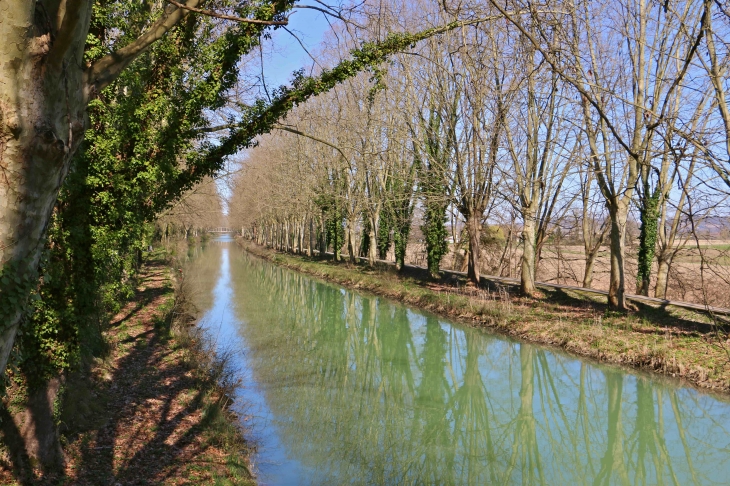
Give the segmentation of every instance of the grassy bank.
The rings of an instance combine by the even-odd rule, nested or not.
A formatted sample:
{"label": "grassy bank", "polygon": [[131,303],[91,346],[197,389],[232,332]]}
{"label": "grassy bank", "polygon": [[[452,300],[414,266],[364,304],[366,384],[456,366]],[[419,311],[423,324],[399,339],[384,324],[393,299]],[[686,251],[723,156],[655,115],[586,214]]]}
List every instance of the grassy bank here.
{"label": "grassy bank", "polygon": [[428,278],[426,272],[411,268],[403,274],[398,274],[392,266],[384,265],[375,268],[276,252],[248,241],[238,240],[240,245],[251,253],[280,265],[351,288],[363,290],[394,299],[478,327],[485,327],[523,340],[559,347],[571,353],[609,363],[625,365],[683,379],[697,387],[730,393],[730,339],[703,313],[668,307],[660,308],[642,304],[627,314],[610,311],[606,306],[605,298],[573,290],[546,290],[541,298],[528,298],[519,296],[517,289],[485,282],[482,288],[471,287],[460,277],[451,274],[437,281]]}
{"label": "grassy bank", "polygon": [[238,419],[228,408],[235,383],[227,371],[225,361],[212,354],[205,338],[195,327],[192,309],[186,298],[184,285],[171,277],[172,272],[164,260],[150,260],[144,267],[136,295],[112,321],[104,335],[110,347],[108,355],[95,361],[86,372],[73,374],[67,378],[59,419],[66,465],[63,477],[28,478],[14,477],[8,469],[0,477],[1,484],[64,484],[87,485],[111,484],[120,485],[143,484],[254,484],[246,459],[249,451],[238,426]]}

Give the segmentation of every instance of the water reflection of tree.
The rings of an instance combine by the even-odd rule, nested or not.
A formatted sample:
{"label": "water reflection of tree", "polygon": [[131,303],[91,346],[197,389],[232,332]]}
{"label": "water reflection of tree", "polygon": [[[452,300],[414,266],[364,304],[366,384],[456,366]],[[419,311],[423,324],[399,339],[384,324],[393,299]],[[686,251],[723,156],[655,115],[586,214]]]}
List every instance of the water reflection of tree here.
{"label": "water reflection of tree", "polygon": [[608,372],[605,377],[608,394],[607,425],[608,423],[606,449],[600,464],[600,469],[594,480],[595,485],[610,484],[611,476],[615,473],[621,484],[629,484],[624,459],[624,450],[623,421],[621,416],[622,408],[623,376],[615,372]]}
{"label": "water reflection of tree", "polygon": [[513,436],[512,453],[508,463],[507,473],[505,479],[510,478],[514,469],[519,468],[520,476],[516,479],[523,484],[545,484],[545,479],[543,474],[537,437],[533,402],[535,395],[534,385],[536,380],[535,371],[535,350],[531,347],[520,344],[519,349],[521,369],[521,381],[519,394],[520,400],[519,410],[512,426],[514,431]]}
{"label": "water reflection of tree", "polygon": [[[213,306],[215,285],[219,278],[221,269],[221,248],[212,249],[209,247],[205,249],[197,245],[184,242],[176,241],[178,254],[185,252],[186,257],[182,259],[185,267],[177,270],[184,272],[186,291],[202,316]],[[194,278],[186,277],[193,274]]]}
{"label": "water reflection of tree", "polygon": [[[357,483],[500,484],[515,482],[535,484],[635,484],[707,482],[728,476],[716,472],[728,459],[726,422],[730,417],[727,405],[612,370],[608,371],[533,347],[499,340],[478,332],[444,325],[436,317],[412,312],[381,299],[347,292],[247,257],[231,266],[244,335],[250,346],[256,379],[262,383],[290,455],[307,464],[317,465],[314,480],[338,482],[343,478]],[[716,406],[716,420],[702,412],[709,406]]]}
{"label": "water reflection of tree", "polygon": [[457,473],[462,481],[474,484],[485,481],[483,475],[487,466],[491,466],[490,477],[493,482],[495,478],[495,455],[492,440],[492,430],[487,402],[488,393],[481,375],[479,364],[481,337],[474,333],[467,333],[465,337],[466,341],[466,350],[465,363],[462,381],[449,403],[449,407],[454,417],[455,424],[454,428],[455,440],[459,446],[459,453],[457,457]]}
{"label": "water reflection of tree", "polygon": [[455,451],[454,436],[450,424],[451,414],[447,406],[452,396],[452,388],[445,375],[445,362],[447,354],[446,334],[435,317],[427,315],[426,320],[424,341],[419,361],[420,363],[421,379],[416,391],[416,404],[413,421],[408,438],[409,443],[417,445],[417,449],[412,455],[414,463],[408,466],[417,472],[416,477],[425,484],[452,484],[456,482],[455,471]]}

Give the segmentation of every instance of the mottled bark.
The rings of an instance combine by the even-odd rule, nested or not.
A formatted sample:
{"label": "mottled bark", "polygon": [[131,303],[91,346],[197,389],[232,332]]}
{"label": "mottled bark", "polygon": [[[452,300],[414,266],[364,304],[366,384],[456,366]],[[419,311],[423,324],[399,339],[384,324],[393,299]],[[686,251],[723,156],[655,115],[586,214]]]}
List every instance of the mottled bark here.
{"label": "mottled bark", "polygon": [[529,210],[522,211],[526,216],[523,225],[522,235],[523,245],[523,251],[521,259],[521,272],[520,279],[521,291],[524,295],[531,296],[536,293],[535,278],[536,259],[535,232],[535,219],[533,215],[529,215]]}
{"label": "mottled bark", "polygon": [[467,219],[467,230],[469,238],[469,249],[467,273],[469,280],[476,285],[480,285],[480,236],[481,224],[479,215],[475,215],[471,214]]}
{"label": "mottled bark", "polygon": [[611,211],[610,250],[610,274],[608,303],[610,307],[620,310],[626,310],[625,291],[625,276],[624,267],[625,245],[625,234],[628,211],[628,204],[622,204],[618,203],[619,209]]}
{"label": "mottled bark", "polygon": [[595,262],[598,251],[589,251],[585,253],[585,266],[583,279],[582,286],[584,288],[592,288],[592,284],[594,269]]}
{"label": "mottled bark", "polygon": [[[52,210],[61,184],[69,170],[70,159],[82,139],[84,126],[86,102],[84,94],[83,71],[74,67],[83,65],[83,48],[90,15],[90,4],[77,5],[78,10],[67,16],[53,9],[49,10],[40,2],[3,1],[0,19],[0,145],[0,261],[3,265],[2,272],[22,279],[25,285],[0,289],[0,295],[6,295],[20,288],[27,290],[36,278],[38,264]],[[0,373],[4,373],[18,327],[23,306],[12,306],[4,298],[0,310]],[[85,28],[74,31],[76,23]],[[24,301],[24,294],[17,301]]]}
{"label": "mottled bark", "polygon": [[666,299],[668,283],[668,276],[672,261],[673,254],[664,258],[660,256],[658,259],[658,265],[654,297],[659,298]]}
{"label": "mottled bark", "polygon": [[374,266],[378,256],[377,251],[377,238],[376,229],[378,227],[380,220],[380,212],[378,209],[370,218],[370,227],[368,235],[369,240],[368,255],[368,263],[370,266]]}

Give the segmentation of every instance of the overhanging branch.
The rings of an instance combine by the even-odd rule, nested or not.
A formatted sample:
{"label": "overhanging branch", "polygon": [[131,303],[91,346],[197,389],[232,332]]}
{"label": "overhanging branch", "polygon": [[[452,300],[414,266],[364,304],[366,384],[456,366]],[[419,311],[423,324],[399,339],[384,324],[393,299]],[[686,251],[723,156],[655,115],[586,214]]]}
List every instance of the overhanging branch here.
{"label": "overhanging branch", "polygon": [[294,87],[281,87],[269,101],[260,99],[244,109],[238,122],[206,128],[198,129],[202,134],[228,129],[232,130],[228,136],[214,143],[209,143],[191,156],[185,169],[176,182],[181,188],[190,187],[204,176],[216,173],[222,166],[225,158],[243,149],[252,147],[257,137],[278,128],[279,120],[295,107],[318,95],[328,91],[340,83],[355,76],[362,71],[382,63],[391,55],[413,46],[420,41],[469,25],[473,25],[501,18],[497,15],[465,21],[455,21],[439,27],[429,29],[416,33],[401,33],[391,34],[382,41],[364,43],[361,48],[351,51],[351,58],[343,61],[330,70],[323,70],[319,76],[295,78]]}
{"label": "overhanging branch", "polygon": [[271,21],[256,19],[245,18],[223,14],[182,4],[174,0],[165,0],[169,3],[181,9],[184,9],[196,13],[212,17],[244,23],[267,25],[288,25],[288,20],[278,21]]}
{"label": "overhanging branch", "polygon": [[[118,50],[107,55],[93,63],[85,72],[87,97],[90,97],[90,91],[99,92],[115,80],[126,67],[130,64],[144,51],[155,42],[160,39],[182,19],[189,13],[184,9],[171,5],[164,9],[162,16],[134,41]],[[194,7],[199,4],[201,0],[188,0],[185,5]]]}

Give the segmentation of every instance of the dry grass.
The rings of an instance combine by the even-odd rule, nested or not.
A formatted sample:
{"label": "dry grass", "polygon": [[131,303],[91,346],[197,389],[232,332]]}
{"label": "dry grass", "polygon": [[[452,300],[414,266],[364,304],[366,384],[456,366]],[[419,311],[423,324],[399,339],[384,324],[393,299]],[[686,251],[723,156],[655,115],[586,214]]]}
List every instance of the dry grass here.
{"label": "dry grass", "polygon": [[[675,258],[670,272],[666,299],[684,301],[720,307],[730,307],[730,294],[725,290],[730,284],[730,243],[726,240],[700,240],[701,253],[692,242],[682,248]],[[581,286],[585,267],[584,249],[581,245],[563,244],[559,246],[546,245],[541,252],[542,259],[538,268],[537,280],[548,283]],[[482,248],[482,274],[518,278],[521,253],[519,245],[515,242],[513,251],[502,261],[504,242]],[[608,247],[602,247],[595,262],[592,287],[599,290],[608,291],[610,271]],[[627,249],[626,263],[626,287],[629,293],[633,293],[636,286],[637,262],[636,254],[638,249],[634,240]],[[406,256],[406,264],[425,267],[425,245],[409,241]],[[466,271],[465,261],[462,254],[456,254],[452,251],[443,260],[442,269]],[[654,277],[648,294],[654,297],[655,283]],[[387,258],[393,262],[392,249]],[[653,272],[654,276],[658,268],[655,261]],[[704,258],[704,273],[700,268]]]}

